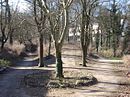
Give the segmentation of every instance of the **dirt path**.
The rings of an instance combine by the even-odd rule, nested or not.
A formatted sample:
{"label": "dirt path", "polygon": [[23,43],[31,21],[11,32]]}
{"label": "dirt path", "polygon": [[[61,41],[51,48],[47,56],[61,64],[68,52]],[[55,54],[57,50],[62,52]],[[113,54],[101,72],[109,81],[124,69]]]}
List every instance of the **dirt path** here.
{"label": "dirt path", "polygon": [[72,63],[75,63],[75,59],[72,58],[74,57],[69,58],[69,59],[65,57],[63,60],[64,60],[64,70],[76,70],[77,72],[82,70],[84,72],[88,72],[95,76],[98,79],[99,83],[95,85],[88,87],[81,87],[74,89],[66,89],[68,90],[62,89],[58,89],[55,91],[51,92],[49,96],[52,95],[55,97],[130,97],[130,78],[127,78],[124,73],[128,71],[128,69],[124,67],[121,60],[106,60],[102,59],[98,60],[98,62],[89,63],[88,62],[87,67],[84,67],[72,65]]}
{"label": "dirt path", "polygon": [[50,95],[56,97],[130,97],[130,77],[129,79],[126,75],[126,72],[129,71],[129,68],[126,68],[124,65],[122,60],[109,60],[102,58],[99,59],[94,62],[89,62],[87,65],[87,67],[82,67],[78,65],[81,63],[81,53],[80,48],[74,47],[74,45],[70,45],[70,47],[66,46],[65,48],[64,46],[63,53],[64,57],[63,60],[64,66],[64,70],[73,70],[87,72],[93,75],[98,79],[99,83],[95,85],[88,87],[81,87],[74,89],[56,89],[55,91],[51,91],[49,95],[48,93],[49,97]]}
{"label": "dirt path", "polygon": [[[64,56],[63,58],[64,66],[64,70],[74,70],[78,72],[79,71],[88,72],[93,75],[98,79],[99,83],[93,86],[87,87],[81,87],[73,89],[50,89],[49,91],[45,91],[41,88],[30,88],[30,93],[27,92],[25,88],[21,86],[21,81],[25,75],[32,73],[39,72],[47,70],[53,70],[55,69],[55,65],[54,64],[50,66],[49,67],[49,68],[38,68],[32,67],[37,64],[37,61],[29,60],[20,61],[16,64],[18,65],[17,67],[13,67],[8,71],[2,74],[0,74],[0,97],[130,97],[130,78],[128,78],[125,76],[125,72],[129,71],[128,70],[122,63],[122,61],[117,61],[106,60],[102,59],[97,61],[99,62],[89,62],[87,65],[87,67],[82,67],[78,65],[80,62],[80,58],[78,57],[71,56],[71,52],[69,56]],[[76,52],[75,54],[78,53],[77,55],[80,53]]]}
{"label": "dirt path", "polygon": [[1,78],[0,83],[0,97],[31,97],[27,95],[26,95],[23,89],[21,87],[20,89],[20,84],[22,76],[23,74],[24,76],[25,72],[21,70],[22,71],[16,70],[11,70],[10,72],[6,74],[0,75],[0,80]]}
{"label": "dirt path", "polygon": [[[87,71],[88,72],[95,76],[98,79],[99,83],[93,86],[87,87],[82,87],[75,89],[57,89],[52,91],[48,91],[51,93],[47,95],[51,97],[78,97],[76,96],[83,97],[122,97],[118,95],[128,95],[126,96],[122,96],[125,97],[130,97],[130,91],[125,90],[126,86],[129,87],[130,87],[130,79],[124,76],[124,71],[128,70],[121,64],[102,63],[101,62],[99,63],[97,62],[92,64],[88,64],[88,67],[76,67],[71,65],[71,66],[66,64],[66,57],[64,60],[64,66],[66,70],[77,70],[77,72],[81,70],[85,72]],[[0,97],[33,97],[32,95],[28,95],[24,89],[25,88],[21,88],[20,83],[23,78],[24,75],[34,72],[38,72],[40,70],[36,70],[32,67],[23,66],[20,66],[13,68],[7,73],[0,75],[0,95],[1,93]],[[36,97],[43,97],[41,96],[33,96]],[[52,68],[53,70],[55,69],[53,68]],[[24,64],[26,65],[25,62]]]}
{"label": "dirt path", "polygon": [[17,65],[17,67],[12,67],[8,70],[4,72],[2,73],[4,74],[0,74],[0,97],[32,97],[28,95],[27,95],[24,90],[21,86],[21,80],[23,79],[24,75],[34,72],[38,72],[35,70],[35,71],[30,69],[34,68],[29,66],[31,66],[34,65],[32,64],[36,62],[24,61],[20,61],[16,63]]}
{"label": "dirt path", "polygon": [[[110,60],[107,61],[108,60],[100,60],[100,61],[98,64],[97,62],[94,64],[88,64],[88,67],[85,69],[92,73],[92,75],[93,75],[98,79],[99,83],[93,86],[87,87],[82,88],[84,89],[78,90],[78,93],[80,93],[81,97],[130,97],[130,91],[126,91],[125,88],[129,86],[129,90],[130,88],[130,79],[125,76],[125,72],[128,70],[125,68],[123,68],[123,64],[119,64],[119,61],[113,60],[110,61]],[[104,63],[103,63],[104,61],[106,62]]]}

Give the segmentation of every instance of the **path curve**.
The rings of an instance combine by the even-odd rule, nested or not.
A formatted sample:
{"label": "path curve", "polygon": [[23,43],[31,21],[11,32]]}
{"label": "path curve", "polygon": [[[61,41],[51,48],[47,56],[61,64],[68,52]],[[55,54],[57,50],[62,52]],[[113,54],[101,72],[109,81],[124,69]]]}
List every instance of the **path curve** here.
{"label": "path curve", "polygon": [[93,86],[82,88],[84,89],[78,90],[77,94],[78,93],[81,97],[130,97],[130,91],[128,91],[128,92],[124,90],[125,88],[123,87],[129,87],[130,90],[130,80],[127,76],[126,78],[125,72],[129,70],[128,69],[124,67],[123,62],[122,60],[111,60],[103,59],[99,59],[98,58],[97,63],[96,63],[92,65],[93,64],[88,64],[87,70],[90,72],[98,79],[99,83]]}
{"label": "path curve", "polygon": [[[130,91],[126,91],[125,92],[124,87],[130,87],[130,79],[125,76],[124,72],[129,70],[127,69],[129,68],[125,68],[123,64],[119,63],[117,65],[117,62],[111,63],[110,61],[108,62],[102,60],[99,61],[94,63],[89,64],[88,62],[87,67],[82,67],[78,66],[75,68],[73,69],[78,70],[82,70],[90,72],[93,75],[98,79],[99,83],[93,86],[78,88],[71,91],[72,95],[70,96],[61,96],[64,97],[77,97],[75,96],[82,97],[130,97]],[[27,60],[26,60],[19,62],[18,66],[11,69],[6,73],[0,74],[0,97],[33,97],[29,95],[28,95],[24,89],[24,88],[21,87],[20,84],[21,79],[23,79],[24,75],[29,74],[33,72],[37,72],[40,70],[34,70],[34,66],[33,68],[32,65],[36,65],[35,61],[31,61],[27,62]],[[68,63],[68,58],[63,58],[65,68],[67,65],[68,69],[73,66],[68,65],[70,66],[68,67],[69,66],[65,63]],[[65,91],[64,93],[70,92],[69,88],[68,90],[63,90]],[[72,59],[74,58],[70,59],[73,64]],[[123,95],[128,95],[126,96],[121,96]],[[53,95],[56,97],[58,97],[58,96]],[[55,94],[57,95],[59,93]],[[40,96],[35,96],[38,97]],[[40,97],[42,97],[41,95]],[[61,92],[61,89],[60,90]],[[58,90],[57,91],[58,93]]]}
{"label": "path curve", "polygon": [[28,61],[28,62],[24,60],[22,60],[17,62],[16,61],[16,66],[14,67],[12,67],[1,74],[0,75],[0,97],[30,97],[32,96],[27,95],[24,90],[21,86],[20,83],[21,85],[21,80],[23,79],[24,75],[31,74],[29,73],[35,72],[31,69],[34,67],[30,67],[36,63],[34,62]]}

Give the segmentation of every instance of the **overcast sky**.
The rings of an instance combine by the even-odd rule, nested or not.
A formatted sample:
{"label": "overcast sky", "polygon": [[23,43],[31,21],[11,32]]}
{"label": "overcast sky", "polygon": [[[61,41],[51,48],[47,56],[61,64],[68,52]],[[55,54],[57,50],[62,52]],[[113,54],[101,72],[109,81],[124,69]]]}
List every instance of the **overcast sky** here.
{"label": "overcast sky", "polygon": [[25,12],[26,8],[27,10],[27,5],[25,1],[23,0],[9,0],[9,4],[14,6],[15,9],[18,4],[18,7],[19,11],[24,12]]}

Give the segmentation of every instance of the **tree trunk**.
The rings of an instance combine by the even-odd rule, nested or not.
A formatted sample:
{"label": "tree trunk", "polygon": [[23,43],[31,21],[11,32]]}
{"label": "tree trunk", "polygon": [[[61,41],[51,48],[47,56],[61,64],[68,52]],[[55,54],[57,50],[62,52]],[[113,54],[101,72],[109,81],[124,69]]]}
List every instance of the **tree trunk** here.
{"label": "tree trunk", "polygon": [[113,57],[116,57],[116,48],[114,48],[113,51]]}
{"label": "tree trunk", "polygon": [[109,31],[108,40],[108,47],[110,50],[111,46],[111,33]]}
{"label": "tree trunk", "polygon": [[68,44],[70,41],[69,35],[68,34],[67,38]]}
{"label": "tree trunk", "polygon": [[5,43],[6,39],[5,41],[5,36],[3,34],[1,42],[1,50],[3,50],[4,46],[6,42]]}
{"label": "tree trunk", "polygon": [[96,34],[96,51],[98,54],[99,50],[99,46],[100,44],[99,43],[100,39],[99,30]]}
{"label": "tree trunk", "polygon": [[103,35],[101,33],[101,39],[100,44],[102,48],[103,46]]}
{"label": "tree trunk", "polygon": [[9,37],[9,41],[10,45],[13,45],[13,33],[11,32]]}
{"label": "tree trunk", "polygon": [[113,57],[116,57],[116,51],[117,47],[115,46],[117,46],[116,41],[116,35],[114,33],[113,38]]}
{"label": "tree trunk", "polygon": [[63,75],[63,66],[61,65],[63,65],[61,52],[61,48],[58,44],[55,48],[56,48],[56,77],[61,78],[65,77]]}
{"label": "tree trunk", "polygon": [[48,57],[51,53],[51,44],[52,38],[50,34],[49,36],[49,44],[48,53]]}
{"label": "tree trunk", "polygon": [[43,34],[40,34],[39,42],[40,46],[39,50],[40,48],[39,53],[39,62],[38,66],[40,67],[44,67],[43,56]]}
{"label": "tree trunk", "polygon": [[5,43],[3,41],[1,44],[1,50],[3,50]]}
{"label": "tree trunk", "polygon": [[109,35],[107,35],[106,38],[106,50],[110,49],[109,48]]}
{"label": "tree trunk", "polygon": [[127,43],[128,41],[128,36],[127,33],[124,37],[124,39],[122,45],[122,49],[121,56],[122,54],[122,57],[125,52],[128,45]]}
{"label": "tree trunk", "polygon": [[86,47],[83,47],[82,50],[82,64],[85,68],[86,66],[86,62],[87,64],[86,59],[87,55],[87,51]]}

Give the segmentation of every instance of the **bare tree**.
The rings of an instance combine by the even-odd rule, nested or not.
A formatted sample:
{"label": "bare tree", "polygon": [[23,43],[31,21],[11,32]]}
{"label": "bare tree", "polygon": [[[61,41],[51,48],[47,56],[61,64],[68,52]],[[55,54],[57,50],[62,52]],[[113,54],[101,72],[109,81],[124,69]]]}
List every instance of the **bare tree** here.
{"label": "bare tree", "polygon": [[14,35],[15,30],[19,28],[20,28],[21,24],[22,26],[23,20],[18,20],[19,15],[20,11],[19,13],[18,8],[19,1],[14,9],[14,6],[13,5],[11,6],[10,7],[11,20],[10,21],[10,29],[9,40],[9,44],[12,45],[13,45]]}
{"label": "bare tree", "polygon": [[127,6],[128,0],[119,0],[121,1],[115,0],[111,0],[104,2],[104,4],[105,5],[101,6],[99,14],[99,20],[100,26],[102,29],[103,30],[104,30],[103,34],[104,34],[103,36],[104,38],[106,49],[111,49],[112,47],[113,51],[113,56],[116,57],[117,57],[117,50],[119,49],[116,49],[122,46],[120,46],[122,39],[121,41],[122,33],[123,31],[124,33],[124,28],[126,23],[127,15]]}
{"label": "bare tree", "polygon": [[10,8],[8,0],[3,0],[5,1],[1,0],[0,4],[1,2],[1,9],[0,20],[0,24],[1,28],[0,26],[1,34],[1,49],[3,49],[5,44],[7,41],[9,37],[11,30],[11,17]]}
{"label": "bare tree", "polygon": [[46,14],[45,16],[43,9],[40,7],[36,5],[40,2],[36,2],[39,0],[33,0],[34,8],[34,15],[35,21],[37,25],[37,27],[39,34],[39,42],[40,46],[39,55],[39,67],[41,67],[45,66],[44,62],[43,61],[43,31],[45,31]]}
{"label": "bare tree", "polygon": [[81,0],[82,13],[81,28],[81,39],[82,53],[82,63],[83,61],[82,65],[85,66],[86,66],[86,60],[88,48],[90,40],[89,37],[89,27],[91,19],[93,9],[97,6],[98,2],[98,0]]}
{"label": "bare tree", "polygon": [[69,7],[73,0],[59,0],[53,1],[55,5],[55,10],[57,11],[51,11],[51,9],[50,9],[45,1],[46,0],[37,0],[39,3],[39,5],[44,11],[47,15],[48,20],[50,24],[51,32],[53,40],[55,44],[56,56],[56,77],[62,78],[63,76],[64,78],[63,73],[63,68],[62,63],[63,65],[62,58],[62,53],[61,53],[64,40],[65,36],[67,32],[68,22],[69,21],[68,18],[69,20],[68,15],[68,11]]}

